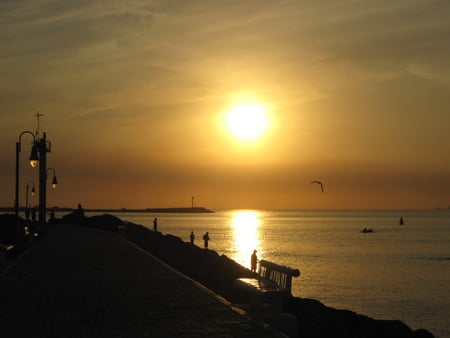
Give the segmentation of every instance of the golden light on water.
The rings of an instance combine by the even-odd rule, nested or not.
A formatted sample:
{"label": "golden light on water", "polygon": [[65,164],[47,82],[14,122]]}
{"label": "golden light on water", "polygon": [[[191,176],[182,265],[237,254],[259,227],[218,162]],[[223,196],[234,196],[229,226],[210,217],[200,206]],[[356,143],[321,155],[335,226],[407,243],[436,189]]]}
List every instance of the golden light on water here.
{"label": "golden light on water", "polygon": [[251,255],[256,248],[257,251],[260,243],[260,236],[259,229],[261,225],[260,214],[258,211],[236,211],[232,213],[231,224],[233,235],[233,250],[235,253],[234,260],[246,267],[250,268],[250,259]]}

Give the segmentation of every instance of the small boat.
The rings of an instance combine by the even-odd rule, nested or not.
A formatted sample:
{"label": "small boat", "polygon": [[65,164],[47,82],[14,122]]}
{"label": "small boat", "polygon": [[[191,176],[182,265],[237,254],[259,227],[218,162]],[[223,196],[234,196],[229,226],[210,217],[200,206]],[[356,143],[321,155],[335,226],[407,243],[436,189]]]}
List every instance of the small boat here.
{"label": "small boat", "polygon": [[361,232],[362,233],[373,233],[374,231],[374,230],[370,228],[366,228],[366,227],[362,229]]}

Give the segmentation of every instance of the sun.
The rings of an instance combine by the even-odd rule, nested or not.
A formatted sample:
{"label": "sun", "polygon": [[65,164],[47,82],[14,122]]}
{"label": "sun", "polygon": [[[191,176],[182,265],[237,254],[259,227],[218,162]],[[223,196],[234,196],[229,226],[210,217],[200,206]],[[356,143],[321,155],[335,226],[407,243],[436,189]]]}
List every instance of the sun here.
{"label": "sun", "polygon": [[268,119],[264,107],[259,105],[239,105],[228,112],[226,116],[227,127],[232,134],[240,139],[249,140],[255,139],[261,136],[268,128]]}

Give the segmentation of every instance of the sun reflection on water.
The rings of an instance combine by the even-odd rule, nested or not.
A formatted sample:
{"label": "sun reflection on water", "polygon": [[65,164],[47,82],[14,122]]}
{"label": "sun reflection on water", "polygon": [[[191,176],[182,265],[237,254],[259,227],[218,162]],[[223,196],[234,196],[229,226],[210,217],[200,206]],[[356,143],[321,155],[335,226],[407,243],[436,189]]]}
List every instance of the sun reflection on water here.
{"label": "sun reflection on water", "polygon": [[231,226],[233,234],[232,250],[231,251],[235,253],[233,259],[244,266],[250,268],[250,259],[251,255],[256,248],[257,251],[260,244],[260,236],[259,229],[261,225],[261,214],[257,211],[234,211],[231,216]]}

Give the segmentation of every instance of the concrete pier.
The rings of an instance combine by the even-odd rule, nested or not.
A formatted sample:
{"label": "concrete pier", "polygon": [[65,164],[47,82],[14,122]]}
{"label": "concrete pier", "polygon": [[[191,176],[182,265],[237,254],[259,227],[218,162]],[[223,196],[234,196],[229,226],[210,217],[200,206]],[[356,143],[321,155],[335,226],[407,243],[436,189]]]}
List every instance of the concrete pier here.
{"label": "concrete pier", "polygon": [[283,337],[282,334],[263,324],[252,320],[203,286],[176,271],[124,239],[116,233],[74,225],[58,224],[48,235],[0,272],[0,337],[75,337],[79,338],[100,337]]}

